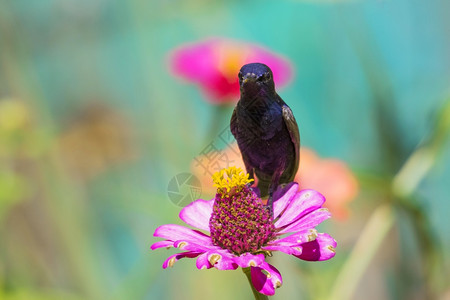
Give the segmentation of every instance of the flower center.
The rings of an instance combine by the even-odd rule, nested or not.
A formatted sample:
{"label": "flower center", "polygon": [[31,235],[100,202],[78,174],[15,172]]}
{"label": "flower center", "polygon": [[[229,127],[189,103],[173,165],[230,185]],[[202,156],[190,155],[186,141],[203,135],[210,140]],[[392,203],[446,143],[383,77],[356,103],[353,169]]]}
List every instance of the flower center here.
{"label": "flower center", "polygon": [[232,83],[237,81],[237,74],[241,66],[245,63],[245,59],[247,55],[246,53],[246,49],[240,45],[236,45],[231,43],[224,43],[215,51],[218,51],[217,56],[218,63],[218,67],[220,71],[227,80],[228,82]]}
{"label": "flower center", "polygon": [[[264,206],[261,200],[246,184],[252,181],[248,179],[248,174],[244,174],[240,168],[232,167],[213,174],[214,185],[218,188],[209,225],[213,244],[229,250],[238,255],[248,252],[255,253],[263,246],[275,238],[275,228],[269,212]],[[223,176],[228,175],[227,179]]]}

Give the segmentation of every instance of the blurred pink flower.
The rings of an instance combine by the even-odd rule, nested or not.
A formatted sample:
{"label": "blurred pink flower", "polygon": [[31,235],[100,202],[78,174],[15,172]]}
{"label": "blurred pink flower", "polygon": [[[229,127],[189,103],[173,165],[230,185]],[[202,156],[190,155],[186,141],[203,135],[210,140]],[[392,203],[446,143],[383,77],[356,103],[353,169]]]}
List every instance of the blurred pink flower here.
{"label": "blurred pink flower", "polygon": [[258,62],[266,64],[272,69],[277,87],[285,85],[292,76],[292,72],[291,63],[286,59],[258,45],[221,38],[214,38],[195,43],[183,45],[173,51],[170,57],[170,65],[171,69],[174,74],[199,85],[201,89],[205,94],[208,100],[217,104],[238,102],[239,94],[239,85],[237,75],[242,65],[252,62]]}
{"label": "blurred pink flower", "polygon": [[355,176],[349,168],[344,162],[337,159],[321,159],[313,150],[302,147],[300,156],[301,160],[300,167],[294,181],[299,182],[301,189],[315,189],[320,191],[326,197],[327,201],[325,206],[329,208],[335,218],[342,220],[346,219],[349,213],[348,208],[345,206],[357,196],[359,189],[359,185]]}

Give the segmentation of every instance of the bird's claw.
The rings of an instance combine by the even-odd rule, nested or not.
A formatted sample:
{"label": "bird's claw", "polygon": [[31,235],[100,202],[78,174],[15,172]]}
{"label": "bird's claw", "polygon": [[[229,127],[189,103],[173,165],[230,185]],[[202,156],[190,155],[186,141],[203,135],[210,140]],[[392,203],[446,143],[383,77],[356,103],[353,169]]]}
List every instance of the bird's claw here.
{"label": "bird's claw", "polygon": [[273,219],[273,197],[271,196],[270,195],[266,205],[266,209],[268,209],[270,215]]}
{"label": "bird's claw", "polygon": [[259,188],[255,186],[256,187],[252,187],[252,184],[250,183],[248,183],[246,184],[247,188],[248,188],[254,192],[258,197],[261,197],[261,193]]}

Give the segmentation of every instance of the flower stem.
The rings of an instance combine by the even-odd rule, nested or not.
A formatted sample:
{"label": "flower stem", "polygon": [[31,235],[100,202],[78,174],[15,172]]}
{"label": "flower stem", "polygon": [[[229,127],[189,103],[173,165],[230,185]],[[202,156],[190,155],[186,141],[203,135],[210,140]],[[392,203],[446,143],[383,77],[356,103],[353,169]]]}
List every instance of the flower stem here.
{"label": "flower stem", "polygon": [[[378,249],[381,243],[394,224],[393,206],[389,204],[383,204],[376,209],[362,231],[359,238],[350,255],[341,270],[337,278],[331,291],[329,299],[349,299],[354,292],[365,270]],[[438,118],[433,134],[427,142],[417,148],[408,159],[392,180],[392,196],[399,199],[404,208],[410,208],[408,212],[415,218],[424,218],[420,211],[408,202],[404,200],[411,196],[418,186],[421,181],[425,178],[437,160],[439,153],[443,147],[443,143],[450,130],[450,122],[448,116],[450,116],[450,101],[447,101],[442,112]],[[417,230],[422,239],[429,238],[424,233],[424,226],[420,225]],[[425,249],[430,253],[433,251]]]}
{"label": "flower stem", "polygon": [[359,283],[359,281],[374,255],[378,249],[381,243],[394,224],[394,218],[392,208],[389,204],[383,204],[376,209],[363,229],[357,242],[350,256],[342,268],[335,282],[328,299],[350,299]]}
{"label": "flower stem", "polygon": [[251,287],[255,300],[268,300],[268,296],[260,293],[254,288],[251,278],[251,267],[246,267],[248,268],[242,268],[242,270],[246,276]]}

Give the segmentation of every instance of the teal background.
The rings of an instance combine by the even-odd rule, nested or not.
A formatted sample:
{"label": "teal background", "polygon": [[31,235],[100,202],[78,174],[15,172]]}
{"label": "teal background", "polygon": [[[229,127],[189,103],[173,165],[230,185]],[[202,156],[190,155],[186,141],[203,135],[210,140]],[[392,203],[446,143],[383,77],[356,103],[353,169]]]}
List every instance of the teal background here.
{"label": "teal background", "polygon": [[[248,299],[251,295],[245,277],[238,271],[196,270],[194,260],[181,260],[172,269],[162,270],[161,264],[173,251],[150,251],[149,246],[158,239],[152,237],[155,227],[167,223],[181,223],[177,216],[180,208],[171,203],[167,195],[168,182],[176,174],[188,171],[192,160],[209,143],[208,130],[213,122],[219,128],[226,128],[233,106],[222,108],[223,117],[216,119],[217,107],[205,101],[198,87],[175,78],[168,70],[168,52],[182,44],[212,37],[224,37],[260,44],[291,60],[295,75],[290,84],[278,92],[292,109],[299,123],[303,146],[315,149],[321,156],[338,158],[348,163],[359,179],[361,186],[359,197],[351,204],[352,216],[346,222],[328,221],[319,227],[339,241],[338,254],[332,261],[313,264],[277,253],[272,261],[283,275],[284,283],[274,299],[323,299],[329,296],[333,283],[350,254],[365,222],[378,205],[386,203],[395,209],[395,222],[365,271],[351,299],[423,299],[429,295],[444,297],[450,293],[448,282],[450,258],[445,250],[450,247],[450,195],[448,184],[450,173],[449,129],[450,25],[448,1],[387,0],[365,1],[133,1],[81,0],[41,1],[1,0],[0,5],[0,97],[23,100],[29,109],[34,125],[18,135],[33,139],[28,143],[4,143],[5,151],[1,153],[1,174],[24,179],[23,185],[0,199],[0,299],[195,299]],[[109,164],[94,176],[82,177],[64,169],[64,155],[53,147],[89,105],[98,102],[122,117],[132,133],[127,147],[133,153],[132,158]],[[431,166],[408,197],[399,197],[392,189],[392,179],[418,147],[430,148]],[[26,147],[26,160],[15,147]]]}

